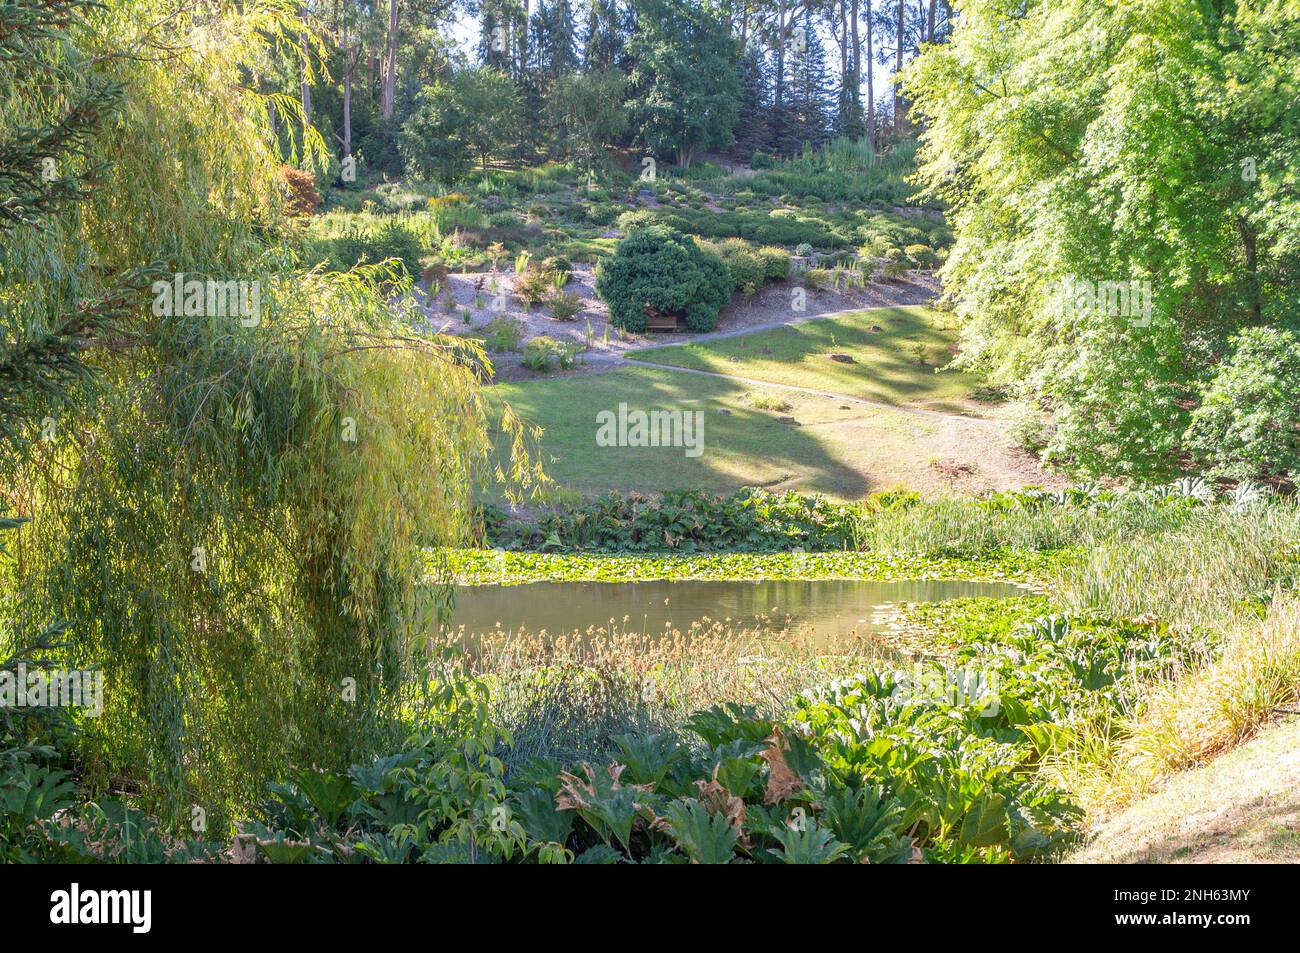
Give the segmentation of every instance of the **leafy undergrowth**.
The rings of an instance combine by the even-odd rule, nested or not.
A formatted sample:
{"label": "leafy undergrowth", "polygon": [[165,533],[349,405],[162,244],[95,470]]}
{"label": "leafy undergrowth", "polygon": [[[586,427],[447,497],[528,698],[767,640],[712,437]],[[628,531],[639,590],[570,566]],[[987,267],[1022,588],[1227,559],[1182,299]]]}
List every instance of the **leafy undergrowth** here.
{"label": "leafy undergrowth", "polygon": [[978,597],[948,599],[940,602],[912,603],[900,607],[899,620],[912,636],[924,640],[927,648],[951,648],[986,640],[1003,638],[1028,619],[1051,613],[1050,603],[1046,597],[1028,596],[1021,598],[993,599]]}
{"label": "leafy undergrowth", "polygon": [[[615,735],[583,761],[537,755],[510,769],[506,761],[516,740],[497,720],[490,681],[467,670],[464,656],[444,654],[446,692],[436,692],[407,748],[342,772],[298,771],[289,783],[271,786],[270,797],[230,844],[174,841],[118,804],[76,808],[70,784],[33,799],[23,850],[52,859],[207,859],[245,862],[833,863],[1002,862],[1051,859],[1077,841],[1081,807],[1036,769],[1084,726],[1106,722],[1131,702],[1139,686],[1177,664],[1184,647],[1160,624],[1050,616],[965,639],[948,659],[903,669],[865,660],[857,674],[802,691],[775,715],[731,702],[700,709],[678,723]],[[123,838],[132,824],[144,836]],[[545,681],[545,666],[531,671]]]}

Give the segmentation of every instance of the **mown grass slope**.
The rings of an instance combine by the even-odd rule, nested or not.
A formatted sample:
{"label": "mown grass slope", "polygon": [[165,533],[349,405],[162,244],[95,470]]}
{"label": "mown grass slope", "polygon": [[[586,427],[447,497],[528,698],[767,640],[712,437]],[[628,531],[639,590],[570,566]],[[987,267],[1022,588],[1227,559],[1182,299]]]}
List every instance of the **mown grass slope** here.
{"label": "mown grass slope", "polygon": [[[638,351],[628,356],[639,361],[715,372],[797,386],[892,404],[922,406],[933,410],[959,412],[966,409],[962,403],[979,385],[974,375],[942,369],[954,357],[955,329],[939,314],[923,306],[872,309],[836,317],[821,318],[729,338]],[[846,356],[851,360],[833,359],[832,354]]]}
{"label": "mown grass slope", "polygon": [[[821,493],[839,499],[857,499],[876,491],[905,487],[928,493],[971,491],[1039,482],[1043,475],[1012,450],[1000,428],[988,421],[949,419],[776,389],[767,391],[748,383],[647,366],[622,368],[602,373],[501,384],[492,389],[493,398],[506,401],[525,419],[544,428],[541,444],[546,470],[558,486],[589,495],[614,490],[649,493],[690,488],[727,493],[746,485]],[[620,402],[632,409],[703,412],[703,453],[689,458],[681,447],[604,447],[596,445],[597,415],[602,409],[617,412]]]}

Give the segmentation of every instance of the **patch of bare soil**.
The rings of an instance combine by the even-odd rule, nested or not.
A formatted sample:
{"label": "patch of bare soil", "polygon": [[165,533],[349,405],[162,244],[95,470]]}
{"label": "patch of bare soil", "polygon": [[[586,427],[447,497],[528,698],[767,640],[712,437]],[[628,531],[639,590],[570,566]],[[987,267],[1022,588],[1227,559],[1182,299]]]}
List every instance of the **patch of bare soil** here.
{"label": "patch of bare soil", "polygon": [[[929,497],[957,495],[972,496],[991,491],[1007,491],[1032,486],[1054,489],[1067,487],[1069,480],[1045,469],[1034,455],[1015,444],[1000,421],[971,419],[948,416],[914,428],[914,446],[908,451],[901,447],[895,459],[877,461],[875,467],[886,484],[905,486]],[[885,470],[897,470],[890,479],[885,478]]]}
{"label": "patch of bare soil", "polygon": [[[607,308],[594,291],[594,273],[590,266],[574,266],[564,292],[578,295],[582,308],[571,320],[561,321],[553,317],[545,302],[529,308],[513,293],[514,271],[452,273],[442,282],[437,294],[431,300],[423,281],[417,291],[417,299],[425,316],[427,330],[461,336],[488,337],[493,321],[518,322],[519,346],[536,337],[544,336],[577,344],[590,353],[618,354],[632,345],[649,343],[647,338],[627,334],[609,323]],[[500,369],[519,364],[518,354],[500,353],[492,357]]]}
{"label": "patch of bare soil", "polygon": [[[719,335],[799,322],[831,313],[872,308],[927,304],[937,299],[941,291],[938,281],[933,275],[923,272],[911,272],[904,280],[886,283],[870,283],[863,289],[807,289],[803,310],[795,311],[794,290],[804,287],[797,280],[772,284],[750,298],[737,297],[722,311],[714,334]],[[673,338],[687,337],[673,334]]]}

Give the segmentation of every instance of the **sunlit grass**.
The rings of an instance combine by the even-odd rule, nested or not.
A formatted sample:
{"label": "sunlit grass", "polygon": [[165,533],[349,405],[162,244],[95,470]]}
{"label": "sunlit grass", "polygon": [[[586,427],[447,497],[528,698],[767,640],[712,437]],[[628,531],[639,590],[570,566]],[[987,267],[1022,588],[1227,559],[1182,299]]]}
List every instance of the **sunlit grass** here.
{"label": "sunlit grass", "polygon": [[886,403],[921,404],[940,410],[962,410],[960,402],[978,387],[977,379],[966,373],[941,369],[953,359],[956,330],[942,323],[942,316],[925,307],[875,308],[840,317],[822,318],[730,338],[636,352],[629,356],[645,362],[698,369],[807,388]]}

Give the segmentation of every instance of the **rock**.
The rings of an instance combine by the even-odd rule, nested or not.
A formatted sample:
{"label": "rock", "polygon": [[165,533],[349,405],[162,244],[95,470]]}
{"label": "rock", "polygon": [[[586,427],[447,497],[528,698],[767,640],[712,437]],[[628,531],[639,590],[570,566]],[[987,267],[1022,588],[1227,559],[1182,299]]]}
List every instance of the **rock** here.
{"label": "rock", "polygon": [[870,332],[879,333],[883,331],[881,327],[877,325],[872,325],[869,330]]}
{"label": "rock", "polygon": [[731,411],[725,408],[720,408],[718,411],[719,414],[728,416],[731,415]]}
{"label": "rock", "polygon": [[852,409],[850,405],[839,405],[839,409],[844,410],[848,410]]}
{"label": "rock", "polygon": [[778,418],[778,421],[783,423],[790,424],[799,425],[797,420],[792,416],[782,416]]}
{"label": "rock", "polygon": [[843,353],[832,353],[829,356],[832,361],[849,364],[856,363],[855,359],[851,355]]}

